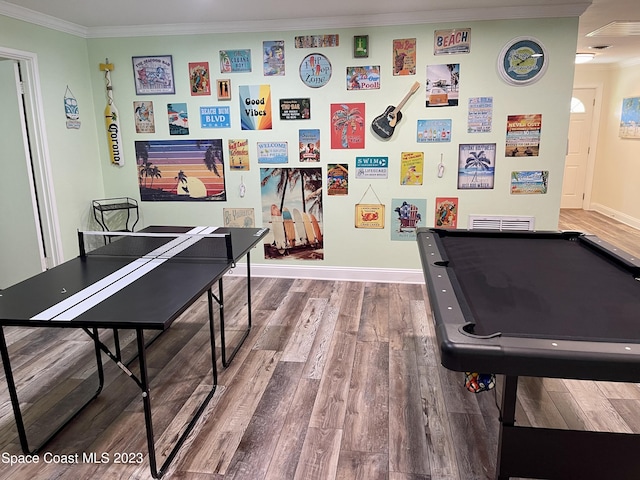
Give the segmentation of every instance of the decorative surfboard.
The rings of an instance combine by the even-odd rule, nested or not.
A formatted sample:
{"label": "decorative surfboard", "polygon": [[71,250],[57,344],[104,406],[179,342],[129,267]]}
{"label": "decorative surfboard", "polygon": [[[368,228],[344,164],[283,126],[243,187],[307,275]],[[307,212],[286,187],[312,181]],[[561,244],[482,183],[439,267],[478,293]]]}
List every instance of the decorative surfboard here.
{"label": "decorative surfboard", "polygon": [[313,214],[309,214],[316,238],[319,243],[321,243],[323,238],[321,230],[318,222],[316,218]]}
{"label": "decorative surfboard", "polygon": [[283,218],[279,209],[275,204],[272,204],[271,209],[271,226],[274,237],[274,245],[280,254],[284,254],[286,250],[286,242]]}
{"label": "decorative surfboard", "polygon": [[408,93],[396,107],[389,105],[382,114],[374,119],[371,126],[374,133],[383,139],[388,139],[393,135],[396,126],[402,118],[401,109],[412,95],[420,88],[420,82],[415,82]]}
{"label": "decorative surfboard", "polygon": [[293,211],[293,216],[298,237],[302,245],[305,245],[309,243],[304,225],[304,222],[301,214],[299,210],[294,208]]}
{"label": "decorative surfboard", "polygon": [[284,223],[284,228],[286,239],[290,247],[294,247],[296,243],[296,235],[294,222],[291,214],[289,210],[285,207],[282,212],[282,215]]}
{"label": "decorative surfboard", "polygon": [[303,222],[306,234],[310,244],[317,243],[318,241],[315,236],[315,234],[309,215],[306,213],[302,213],[303,218]]}

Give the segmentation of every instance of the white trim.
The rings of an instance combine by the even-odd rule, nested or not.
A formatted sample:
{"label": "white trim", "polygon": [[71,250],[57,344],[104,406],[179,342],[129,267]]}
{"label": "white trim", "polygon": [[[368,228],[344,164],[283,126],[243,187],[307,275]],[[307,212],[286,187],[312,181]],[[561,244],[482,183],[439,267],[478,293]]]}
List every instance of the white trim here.
{"label": "white trim", "polygon": [[62,245],[55,197],[44,117],[41,113],[44,109],[40,84],[37,54],[3,47],[0,46],[0,57],[20,61],[22,68],[25,105],[30,128],[31,152],[36,169],[33,173],[36,183],[42,190],[38,198],[45,246],[48,252],[48,268],[57,265],[63,261]]}
{"label": "white trim", "polygon": [[609,217],[634,228],[640,230],[640,219],[632,217],[628,215],[605,206],[600,204],[591,204],[590,209]]}
{"label": "white trim", "polygon": [[20,126],[20,130],[23,134],[22,139],[24,153],[25,167],[28,179],[29,190],[31,199],[33,226],[36,233],[40,262],[41,271],[47,270],[47,260],[45,254],[43,232],[39,222],[39,215],[37,205],[37,194],[35,184],[34,174],[31,162],[30,145],[29,147],[28,136],[23,133],[27,131],[25,112],[25,106],[22,94],[23,88],[20,79],[20,70],[18,60],[13,60],[16,94],[17,92],[18,114]]}
{"label": "white trim", "polygon": [[[261,277],[284,278],[363,282],[390,283],[423,284],[425,280],[421,269],[388,269],[380,268],[330,267],[286,265],[257,264],[251,262],[251,277]],[[238,263],[234,268],[230,270],[229,275],[236,276],[246,276],[246,263]]]}
{"label": "white trim", "polygon": [[0,14],[84,38],[133,37],[164,35],[185,35],[219,33],[286,31],[300,31],[330,28],[344,28],[444,23],[448,22],[571,17],[578,17],[589,7],[589,2],[567,3],[543,5],[485,7],[448,9],[437,9],[412,12],[343,16],[334,17],[312,16],[305,18],[297,18],[262,20],[223,20],[218,22],[182,24],[86,27],[44,14],[0,0]]}

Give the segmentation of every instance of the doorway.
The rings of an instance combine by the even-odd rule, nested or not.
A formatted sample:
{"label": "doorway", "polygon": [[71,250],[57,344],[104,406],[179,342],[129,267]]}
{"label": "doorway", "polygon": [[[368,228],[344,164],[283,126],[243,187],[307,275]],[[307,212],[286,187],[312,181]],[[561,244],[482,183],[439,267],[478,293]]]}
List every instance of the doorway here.
{"label": "doorway", "polygon": [[3,107],[3,114],[0,123],[3,132],[4,144],[0,154],[4,174],[7,180],[0,194],[0,227],[2,231],[0,238],[0,290],[60,263],[63,257],[50,170],[48,150],[45,133],[36,54],[0,47],[0,97]]}
{"label": "doorway", "polygon": [[582,209],[588,203],[586,200],[590,195],[592,177],[589,174],[589,163],[591,159],[591,138],[594,116],[596,92],[596,88],[575,88],[573,92],[567,148],[564,171],[561,204],[561,208]]}

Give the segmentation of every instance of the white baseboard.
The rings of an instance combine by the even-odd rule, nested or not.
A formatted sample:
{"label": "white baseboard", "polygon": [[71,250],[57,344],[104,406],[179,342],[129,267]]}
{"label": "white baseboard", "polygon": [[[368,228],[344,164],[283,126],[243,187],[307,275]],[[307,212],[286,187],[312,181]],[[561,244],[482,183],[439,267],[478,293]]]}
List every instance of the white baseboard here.
{"label": "white baseboard", "polygon": [[[285,278],[365,282],[390,283],[401,283],[420,284],[424,283],[424,277],[421,269],[397,269],[338,267],[334,266],[326,267],[291,265],[272,265],[251,263],[251,277],[262,277]],[[246,263],[238,263],[236,267],[229,272],[230,275],[246,275]]]}
{"label": "white baseboard", "polygon": [[640,230],[640,219],[635,218],[612,209],[603,205],[597,204],[591,204],[590,208],[595,211],[609,217],[621,222],[625,224]]}

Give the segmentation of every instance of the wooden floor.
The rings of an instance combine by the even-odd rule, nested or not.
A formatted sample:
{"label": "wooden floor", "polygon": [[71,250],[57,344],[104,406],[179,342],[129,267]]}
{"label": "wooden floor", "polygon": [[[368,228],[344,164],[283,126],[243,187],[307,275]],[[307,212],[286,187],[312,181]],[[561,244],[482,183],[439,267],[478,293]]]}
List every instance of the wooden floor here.
{"label": "wooden floor", "polygon": [[[229,369],[220,369],[218,390],[200,422],[166,477],[195,480],[298,480],[377,480],[468,480],[494,477],[498,424],[495,393],[471,394],[462,388],[462,375],[440,367],[425,287],[420,285],[256,278],[253,282],[254,325],[250,335]],[[106,385],[99,397],[43,450],[73,459],[75,454],[109,454],[105,464],[79,464],[49,463],[8,465],[9,454],[20,455],[6,384],[0,379],[0,479],[150,479],[140,392],[136,384],[105,358]],[[5,328],[19,390],[34,439],[49,429],[93,381],[91,341],[79,332],[52,329],[48,331]],[[148,356],[152,377],[155,431],[163,456],[211,382],[205,300],[201,300],[152,345]],[[640,385],[599,382],[528,378],[520,381],[517,423],[528,425],[640,433]],[[640,255],[640,233],[594,213],[563,210],[559,228],[587,230]],[[231,329],[244,325],[244,280],[230,276],[225,281],[226,317]],[[118,454],[132,454],[133,465],[115,463]],[[73,372],[58,379],[56,371]]]}

